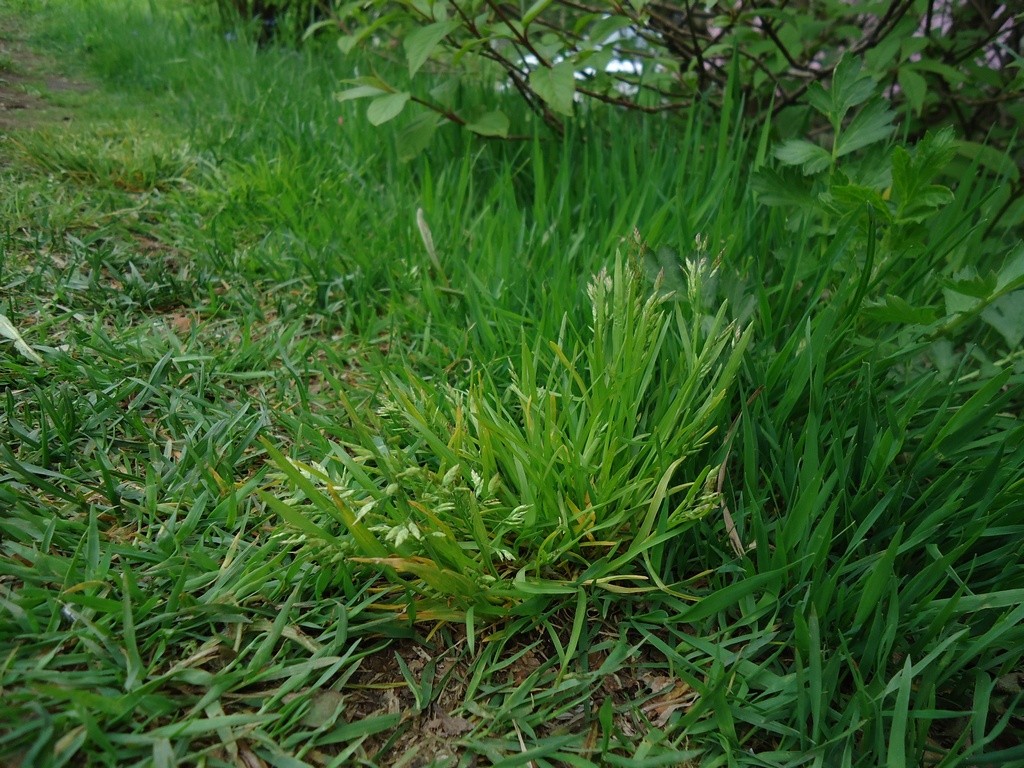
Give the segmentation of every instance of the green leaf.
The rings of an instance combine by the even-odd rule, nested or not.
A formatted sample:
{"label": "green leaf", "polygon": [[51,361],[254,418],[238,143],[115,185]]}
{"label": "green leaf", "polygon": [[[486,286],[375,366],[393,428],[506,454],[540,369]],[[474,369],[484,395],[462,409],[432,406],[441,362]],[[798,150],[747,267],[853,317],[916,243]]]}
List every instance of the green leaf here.
{"label": "green leaf", "polygon": [[897,206],[897,220],[903,222],[920,221],[938,208],[951,202],[953,193],[945,186],[930,184],[931,179],[943,171],[956,149],[956,143],[951,131],[944,130],[934,134],[928,134],[918,145],[912,154],[902,147],[894,148],[892,158],[892,183],[893,199]]}
{"label": "green leaf", "polygon": [[1013,256],[1007,260],[1003,267],[999,271],[997,281],[997,285],[999,289],[1015,289],[1021,286],[1024,279],[1024,247],[1019,247]]}
{"label": "green leaf", "polygon": [[981,314],[981,318],[1003,336],[1009,348],[1014,349],[1024,340],[1024,291],[1014,291],[993,301]]}
{"label": "green leaf", "polygon": [[507,116],[501,111],[491,111],[482,115],[475,121],[466,125],[467,129],[482,136],[495,136],[504,138],[508,136],[509,120]]}
{"label": "green leaf", "polygon": [[932,72],[942,77],[949,85],[954,86],[962,84],[967,80],[967,76],[962,72],[951,66],[942,63],[933,58],[925,58],[915,63],[915,69],[919,70]]}
{"label": "green leaf", "polygon": [[388,92],[375,86],[362,85],[347,90],[335,93],[333,97],[336,101],[341,102],[373,96],[377,96]]}
{"label": "green leaf", "polygon": [[434,589],[446,595],[473,597],[480,594],[481,590],[467,575],[442,567],[430,559],[419,557],[350,557],[352,562],[380,565],[390,567],[399,573],[409,573],[415,576]]}
{"label": "green leaf", "polygon": [[905,768],[907,751],[907,725],[910,718],[910,704],[913,676],[912,661],[908,655],[905,660],[903,669],[900,674],[896,701],[893,709],[892,724],[890,729],[886,763],[889,768]]}
{"label": "green leaf", "polygon": [[952,316],[959,313],[969,312],[977,307],[981,300],[955,290],[945,289],[943,291],[947,316]]}
{"label": "green leaf", "polygon": [[898,81],[911,107],[918,116],[921,114],[927,90],[927,82],[924,77],[910,67],[902,67],[898,73]]}
{"label": "green leaf", "polygon": [[396,90],[385,81],[376,75],[368,75],[347,79],[343,81],[345,84],[353,86],[368,86],[379,90],[386,93],[391,93]]}
{"label": "green leaf", "polygon": [[837,131],[849,110],[867,101],[875,92],[875,83],[871,77],[861,72],[861,65],[857,57],[844,57],[837,65],[833,73],[831,87],[827,92],[820,87],[808,89],[807,96],[809,103],[832,122],[833,128]]}
{"label": "green leaf", "polygon": [[840,133],[836,151],[837,157],[841,157],[861,148],[889,138],[893,130],[892,122],[895,115],[882,100],[875,100],[863,108],[853,119],[844,131]]}
{"label": "green leaf", "polygon": [[1002,406],[1000,394],[1013,374],[1012,368],[1005,368],[985,383],[962,405],[948,418],[936,438],[936,446],[964,445],[966,436],[976,434],[979,427],[997,410]]}
{"label": "green leaf", "polygon": [[981,166],[994,173],[1005,176],[1015,183],[1019,181],[1020,175],[1020,169],[1008,153],[986,145],[970,141],[962,140],[957,143],[957,151],[960,155],[976,162]]}
{"label": "green leaf", "polygon": [[574,65],[571,60],[566,60],[550,68],[540,67],[532,72],[529,79],[530,88],[557,113],[571,117],[573,113],[573,102],[576,86]]}
{"label": "green leaf", "polygon": [[863,588],[853,622],[853,629],[859,629],[873,612],[877,610],[882,603],[885,596],[890,590],[895,579],[893,567],[898,553],[903,534],[904,526],[900,525],[892,539],[888,548],[870,567],[867,577],[863,583]]}
{"label": "green leaf", "polygon": [[432,142],[442,118],[434,112],[428,110],[424,110],[409,121],[408,125],[399,132],[397,140],[400,161],[406,162],[420,155]]}
{"label": "green leaf", "polygon": [[866,306],[863,311],[865,317],[879,322],[905,324],[921,324],[926,325],[935,321],[938,313],[932,307],[914,307],[901,297],[887,294],[881,302]]}
{"label": "green leaf", "polygon": [[978,299],[985,299],[992,295],[997,286],[997,275],[991,272],[983,276],[978,276],[975,271],[960,274],[956,279],[942,280],[943,286],[953,292]]}
{"label": "green leaf", "polygon": [[268,507],[280,516],[290,525],[312,539],[319,540],[340,548],[344,546],[344,542],[322,527],[311,521],[299,511],[266,492],[257,489],[256,494]]}
{"label": "green leaf", "polygon": [[414,76],[444,38],[460,27],[460,22],[453,20],[436,22],[417,29],[407,35],[403,41],[408,63],[410,77]]}
{"label": "green leaf", "polygon": [[438,104],[446,107],[451,110],[455,110],[462,90],[462,83],[457,74],[453,72],[448,72],[442,81],[430,89],[429,93],[432,99]]}
{"label": "green leaf", "polygon": [[758,592],[772,592],[784,581],[785,567],[746,577],[711,592],[695,603],[683,609],[679,617],[680,621],[697,622],[719,613],[735,607],[745,598]]}
{"label": "green leaf", "polygon": [[829,152],[822,147],[804,139],[790,139],[775,149],[775,156],[786,165],[801,166],[802,171],[806,176],[826,169],[831,165],[832,158]]}
{"label": "green leaf", "polygon": [[614,14],[599,16],[595,22],[587,29],[586,39],[595,44],[602,44],[610,37],[631,26],[631,23],[628,17]]}
{"label": "green leaf", "polygon": [[846,111],[868,100],[874,92],[875,86],[874,80],[868,75],[862,72],[860,60],[856,57],[851,56],[842,58],[834,70],[832,84],[833,100],[836,105]]}
{"label": "green leaf", "polygon": [[342,53],[347,55],[361,42],[363,35],[345,35],[338,37],[337,44]]}
{"label": "green leaf", "polygon": [[855,184],[837,184],[828,191],[829,198],[844,212],[856,209],[863,211],[866,206],[870,206],[885,218],[889,219],[889,211],[885,200],[880,192],[871,187]]}
{"label": "green leaf", "polygon": [[787,169],[781,172],[768,168],[762,168],[752,177],[751,186],[756,195],[759,203],[769,206],[792,206],[801,208],[817,203],[811,194],[810,181],[799,175],[794,171]]}
{"label": "green leaf", "polygon": [[524,27],[528,26],[531,22],[552,4],[553,0],[538,0],[522,15],[522,23]]}
{"label": "green leaf", "polygon": [[954,197],[949,189],[940,185],[930,185],[917,191],[916,195],[906,205],[902,205],[896,220],[901,223],[922,221],[930,216],[939,208],[953,201]]}
{"label": "green leaf", "polygon": [[805,97],[809,104],[820,113],[831,120],[831,116],[833,109],[831,94],[817,81],[811,84],[808,88]]}
{"label": "green leaf", "polygon": [[404,108],[410,97],[408,91],[381,96],[373,100],[367,109],[367,117],[371,124],[378,126],[387,122],[398,116]]}
{"label": "green leaf", "polygon": [[[329,498],[290,460],[274,447],[268,440],[261,438],[260,442],[276,466],[286,475],[293,485],[303,492],[306,496],[318,509],[343,523],[363,552],[374,557],[387,556],[387,551],[374,535],[336,495]],[[281,508],[292,509],[282,503],[274,504],[267,494],[263,499],[280,514],[311,535],[322,536],[321,529],[313,523],[303,524]],[[309,467],[303,467],[307,472]]]}

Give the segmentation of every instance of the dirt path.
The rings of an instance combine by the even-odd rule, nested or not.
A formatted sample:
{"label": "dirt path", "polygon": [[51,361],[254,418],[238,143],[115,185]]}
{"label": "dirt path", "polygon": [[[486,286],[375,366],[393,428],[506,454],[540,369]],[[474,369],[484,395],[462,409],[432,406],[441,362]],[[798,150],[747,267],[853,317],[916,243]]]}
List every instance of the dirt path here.
{"label": "dirt path", "polygon": [[26,44],[24,30],[19,26],[17,18],[9,12],[0,12],[0,135],[6,135],[25,128],[70,121],[74,115],[74,108],[59,103],[61,94],[88,92],[94,88],[90,83],[59,74],[59,63],[34,51]]}

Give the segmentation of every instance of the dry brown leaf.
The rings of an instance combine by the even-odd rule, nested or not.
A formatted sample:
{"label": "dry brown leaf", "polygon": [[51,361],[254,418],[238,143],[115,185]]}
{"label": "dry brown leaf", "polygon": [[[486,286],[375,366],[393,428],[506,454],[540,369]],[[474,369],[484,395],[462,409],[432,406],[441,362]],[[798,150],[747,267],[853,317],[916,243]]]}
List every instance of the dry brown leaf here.
{"label": "dry brown leaf", "polygon": [[667,725],[670,718],[677,711],[689,709],[696,701],[699,695],[686,682],[659,677],[658,682],[670,680],[673,684],[669,686],[661,686],[651,689],[662,691],[657,696],[644,704],[641,711],[659,728]]}
{"label": "dry brown leaf", "polygon": [[245,742],[239,742],[239,751],[236,763],[240,768],[268,768],[268,764],[250,750]]}

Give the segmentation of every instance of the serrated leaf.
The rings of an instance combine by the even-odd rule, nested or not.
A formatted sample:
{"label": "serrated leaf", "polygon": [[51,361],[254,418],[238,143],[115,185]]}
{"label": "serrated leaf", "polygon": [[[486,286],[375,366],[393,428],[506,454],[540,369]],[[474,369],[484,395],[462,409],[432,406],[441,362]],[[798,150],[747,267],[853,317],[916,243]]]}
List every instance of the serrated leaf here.
{"label": "serrated leaf", "polygon": [[928,324],[934,322],[937,318],[938,313],[932,307],[916,307],[911,305],[904,299],[898,296],[886,295],[882,301],[866,306],[863,311],[866,317],[881,322],[905,324]]}
{"label": "serrated leaf", "polygon": [[919,116],[922,111],[927,90],[927,82],[924,77],[910,67],[902,67],[898,73],[898,82],[914,112]]}
{"label": "serrated leaf", "polygon": [[846,129],[840,132],[839,140],[837,146],[837,156],[841,157],[871,144],[888,139],[891,135],[893,130],[892,122],[895,115],[882,100],[877,100],[870,103],[857,113]]}
{"label": "serrated leaf", "polygon": [[566,60],[550,68],[540,67],[534,70],[529,77],[530,88],[557,113],[571,117],[573,113],[573,103],[576,85],[574,66],[572,60]]}
{"label": "serrated leaf", "polygon": [[406,53],[410,77],[414,76],[438,46],[443,39],[461,26],[460,22],[453,20],[436,22],[423,27],[418,28],[405,36],[403,43]]}
{"label": "serrated leaf", "polygon": [[980,276],[975,268],[971,267],[960,270],[950,279],[942,279],[942,283],[947,315],[951,316],[955,314],[974,310],[981,302],[991,297],[998,287],[998,276],[991,272]]}
{"label": "serrated leaf", "polygon": [[504,138],[508,136],[509,120],[507,116],[500,111],[492,111],[482,115],[475,121],[466,125],[467,129],[481,136],[494,136]]}
{"label": "serrated leaf", "polygon": [[953,201],[954,197],[950,189],[940,185],[930,185],[917,190],[913,198],[906,204],[901,206],[897,218],[898,222],[913,222],[920,221],[933,214],[936,210]]}
{"label": "serrated leaf", "polygon": [[[963,272],[958,278],[941,280],[944,288],[967,297],[978,299],[988,298],[997,288],[997,275],[991,272],[983,276],[977,274],[973,270]],[[976,302],[970,302],[971,306]]]}
{"label": "serrated leaf", "polygon": [[946,186],[930,184],[930,180],[940,173],[945,167],[955,150],[956,142],[948,130],[926,136],[915,149],[913,155],[902,147],[894,147],[892,157],[892,183],[893,199],[897,206],[897,220],[904,222],[919,221],[953,199],[951,191]]}
{"label": "serrated leaf", "polygon": [[833,73],[832,81],[829,93],[831,105],[828,115],[832,121],[834,127],[838,127],[850,109],[863,103],[871,97],[875,90],[875,83],[870,76],[862,73],[860,61],[856,57],[844,56],[837,65]]}
{"label": "serrated leaf", "polygon": [[891,218],[886,202],[882,194],[874,188],[862,185],[852,184],[837,184],[829,189],[828,193],[833,202],[843,211],[851,211],[857,209],[863,211],[866,205],[871,207],[886,219]]}
{"label": "serrated leaf", "polygon": [[810,105],[821,114],[827,118],[832,119],[833,104],[831,96],[819,82],[815,81],[808,88],[804,97]]}
{"label": "serrated leaf", "polygon": [[811,197],[810,181],[790,170],[781,173],[773,169],[763,168],[753,176],[751,185],[759,203],[770,206],[792,206],[801,208],[816,201]]}
{"label": "serrated leaf", "polygon": [[820,146],[804,139],[792,139],[785,142],[775,149],[775,157],[787,165],[800,166],[803,173],[807,175],[827,169],[832,163],[832,158],[830,153]]}
{"label": "serrated leaf", "polygon": [[407,92],[401,92],[378,97],[372,101],[367,109],[367,118],[372,125],[379,126],[397,117],[408,102],[411,95]]}
{"label": "serrated leaf", "polygon": [[935,132],[928,132],[915,149],[915,159],[919,164],[922,173],[926,180],[933,178],[944,170],[946,166],[956,153],[960,143],[956,138],[952,129],[947,127]]}

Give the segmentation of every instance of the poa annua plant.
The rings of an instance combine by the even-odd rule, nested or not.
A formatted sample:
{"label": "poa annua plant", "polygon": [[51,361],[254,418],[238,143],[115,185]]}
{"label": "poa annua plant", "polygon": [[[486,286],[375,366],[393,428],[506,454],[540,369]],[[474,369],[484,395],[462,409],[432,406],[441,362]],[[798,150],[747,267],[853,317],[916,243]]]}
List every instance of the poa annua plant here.
{"label": "poa annua plant", "polygon": [[378,408],[369,417],[352,410],[351,440],[334,446],[320,468],[289,461],[268,444],[267,448],[296,493],[287,503],[268,493],[263,496],[292,526],[348,555],[348,560],[376,567],[399,588],[415,597],[404,611],[426,619],[470,614],[480,618],[503,616],[532,595],[574,593],[581,585],[623,592],[671,588],[661,580],[663,548],[719,505],[716,456],[732,384],[750,335],[726,320],[725,306],[709,316],[701,310],[701,272],[694,268],[682,274],[688,295],[670,303],[659,280],[652,291],[637,258],[619,258],[590,281],[591,326],[578,332],[565,320],[559,338],[530,344],[524,337],[507,385],[481,373],[466,390],[409,375],[388,377]]}

